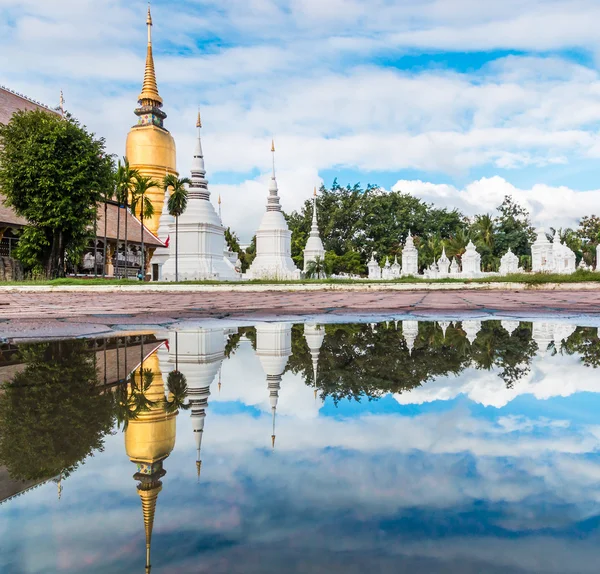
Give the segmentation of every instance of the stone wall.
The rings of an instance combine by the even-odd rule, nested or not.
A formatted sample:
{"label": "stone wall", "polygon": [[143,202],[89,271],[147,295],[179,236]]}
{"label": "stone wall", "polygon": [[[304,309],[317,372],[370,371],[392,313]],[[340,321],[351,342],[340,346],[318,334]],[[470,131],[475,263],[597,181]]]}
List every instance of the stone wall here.
{"label": "stone wall", "polygon": [[23,268],[21,263],[17,260],[7,257],[0,257],[0,281],[19,281],[23,280]]}

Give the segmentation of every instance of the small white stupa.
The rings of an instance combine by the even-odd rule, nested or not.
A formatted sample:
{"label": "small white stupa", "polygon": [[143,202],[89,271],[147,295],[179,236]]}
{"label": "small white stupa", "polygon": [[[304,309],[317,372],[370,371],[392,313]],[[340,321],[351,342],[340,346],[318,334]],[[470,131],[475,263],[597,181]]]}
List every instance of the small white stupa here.
{"label": "small white stupa", "polygon": [[[304,251],[304,273],[306,273],[308,265],[311,261],[315,261],[317,257],[324,261],[325,255],[325,250],[320,236],[317,218],[317,205],[316,201],[317,195],[316,187],[315,186],[313,198],[313,210],[311,230]],[[324,274],[320,274],[320,278],[324,277]]]}
{"label": "small white stupa", "polygon": [[549,241],[543,228],[537,230],[537,237],[531,248],[532,254],[532,271],[535,273],[546,272],[550,272],[554,270],[553,245]]}
{"label": "small white stupa", "polygon": [[506,275],[520,272],[521,270],[519,266],[519,258],[514,254],[510,248],[509,249],[506,254],[501,258],[500,269],[499,268],[500,275]]}
{"label": "small white stupa", "polygon": [[415,246],[410,229],[402,253],[402,275],[407,276],[418,276],[418,251]]}
{"label": "small white stupa", "polygon": [[368,278],[372,280],[373,279],[381,279],[381,268],[378,262],[374,259],[374,254],[373,252],[371,258],[367,265],[368,269]]}
{"label": "small white stupa", "polygon": [[263,217],[259,228],[256,234],[256,256],[246,274],[248,279],[300,279],[300,272],[295,265],[291,257],[291,234],[281,210],[278,193],[278,188],[275,173],[275,149],[274,142],[272,142],[273,166],[266,212]]}
{"label": "small white stupa", "polygon": [[[179,217],[178,232],[178,270],[179,280],[201,280],[205,279],[236,280],[241,278],[229,260],[224,256],[225,242],[223,225],[210,200],[201,142],[201,118],[198,112],[197,127],[197,139],[191,169],[191,183],[188,189],[188,203],[186,211]],[[176,229],[174,220],[169,226],[170,242],[170,255],[162,270],[162,279],[166,281],[175,281],[175,268]]]}

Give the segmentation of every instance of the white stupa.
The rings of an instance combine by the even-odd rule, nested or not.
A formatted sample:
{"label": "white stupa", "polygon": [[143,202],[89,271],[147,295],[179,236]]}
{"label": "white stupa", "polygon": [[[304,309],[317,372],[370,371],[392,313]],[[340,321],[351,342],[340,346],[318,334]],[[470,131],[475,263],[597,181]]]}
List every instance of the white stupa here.
{"label": "white stupa", "polygon": [[261,323],[256,326],[256,352],[267,378],[267,383],[269,394],[269,399],[272,415],[272,449],[275,445],[275,420],[281,380],[289,357],[292,353],[291,342],[291,323]]}
{"label": "white stupa", "polygon": [[304,251],[304,272],[306,273],[308,265],[311,261],[315,261],[318,256],[323,261],[326,253],[320,236],[317,218],[317,205],[316,200],[317,194],[315,186],[313,200],[313,210],[311,230]]}
{"label": "white stupa", "polygon": [[[179,217],[178,262],[179,280],[201,280],[206,279],[237,280],[242,277],[224,255],[225,242],[223,225],[210,200],[201,142],[201,120],[198,112],[197,128],[198,132],[191,170],[191,183],[188,189],[188,203],[186,211]],[[169,244],[170,254],[162,269],[162,280],[175,281],[175,268],[176,230],[174,220],[169,226],[170,243]]]}
{"label": "white stupa", "polygon": [[295,265],[291,257],[291,234],[281,210],[278,194],[278,188],[275,174],[274,143],[272,143],[273,163],[273,168],[269,190],[267,210],[263,217],[259,228],[256,234],[256,256],[246,274],[248,279],[300,279],[300,272]]}

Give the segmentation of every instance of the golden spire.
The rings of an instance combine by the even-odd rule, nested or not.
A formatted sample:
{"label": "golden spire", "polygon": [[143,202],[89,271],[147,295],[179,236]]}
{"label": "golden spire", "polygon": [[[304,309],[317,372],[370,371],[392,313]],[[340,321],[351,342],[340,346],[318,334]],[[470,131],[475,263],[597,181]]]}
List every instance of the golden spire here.
{"label": "golden spire", "polygon": [[200,111],[199,109],[198,112],[196,127],[199,128],[203,127],[202,126]]}
{"label": "golden spire", "polygon": [[138,493],[142,501],[142,506],[145,529],[146,543],[146,574],[149,574],[151,569],[150,556],[152,534],[157,498],[159,493],[162,489],[162,484],[160,483],[147,486],[142,484],[138,486]]}
{"label": "golden spire", "polygon": [[197,476],[198,482],[200,481],[201,469],[202,462],[201,460],[197,460],[196,462]]}
{"label": "golden spire", "polygon": [[275,152],[274,139],[272,139],[272,141],[271,152]]}
{"label": "golden spire", "polygon": [[218,203],[220,206],[221,202],[221,197],[219,193],[218,199]]}
{"label": "golden spire", "polygon": [[146,21],[148,32],[148,40],[146,62],[142,91],[138,98],[142,105],[150,105],[154,104],[159,107],[162,106],[163,101],[158,92],[152,49],[152,37],[151,33],[152,25],[152,21],[150,9],[150,5],[148,5],[147,22]]}
{"label": "golden spire", "polygon": [[316,185],[314,188],[314,194],[313,192],[314,197],[318,196],[317,195]]}

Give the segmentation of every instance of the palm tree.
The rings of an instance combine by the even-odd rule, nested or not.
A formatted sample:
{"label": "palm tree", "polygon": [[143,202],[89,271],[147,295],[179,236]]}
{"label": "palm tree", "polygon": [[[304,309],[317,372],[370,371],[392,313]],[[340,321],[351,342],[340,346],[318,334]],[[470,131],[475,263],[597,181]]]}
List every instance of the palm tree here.
{"label": "palm tree", "polygon": [[166,413],[174,413],[180,409],[187,410],[192,406],[189,404],[185,404],[185,400],[188,394],[188,389],[186,377],[180,371],[173,371],[169,373],[167,380],[167,385],[170,397],[165,400]]}
{"label": "palm tree", "polygon": [[129,164],[128,159],[124,156],[123,161],[119,160],[116,175],[115,197],[119,204],[118,210],[117,227],[117,266],[118,264],[118,252],[120,229],[120,215],[122,206],[126,208],[125,225],[125,253],[126,275],[127,278],[127,260],[128,238],[128,228],[127,207],[129,203],[129,196],[132,191],[136,178],[140,175],[138,169],[132,169]]}
{"label": "palm tree", "polygon": [[141,226],[142,274],[145,279],[145,257],[144,234],[144,218],[151,218],[154,214],[154,208],[150,200],[146,195],[149,189],[159,186],[159,183],[148,176],[143,176],[138,173],[133,177],[133,186],[131,190],[131,208],[134,213],[139,206]]}
{"label": "palm tree", "polygon": [[187,185],[191,184],[190,178],[178,178],[173,174],[167,174],[163,180],[163,186],[166,192],[169,187],[172,189],[168,202],[168,206],[169,214],[175,218],[176,227],[175,242],[175,281],[178,282],[178,219],[185,211],[187,207],[188,195]]}
{"label": "palm tree", "polygon": [[494,257],[495,229],[495,224],[494,220],[490,214],[476,215],[472,228],[472,234],[474,237],[475,243],[480,249],[482,262],[485,270],[489,271],[496,267],[498,262],[496,257]]}
{"label": "palm tree", "polygon": [[316,256],[314,260],[309,261],[307,265],[306,276],[308,278],[320,278],[325,275],[329,275],[328,271],[329,271],[328,267],[324,259],[320,256]]}

